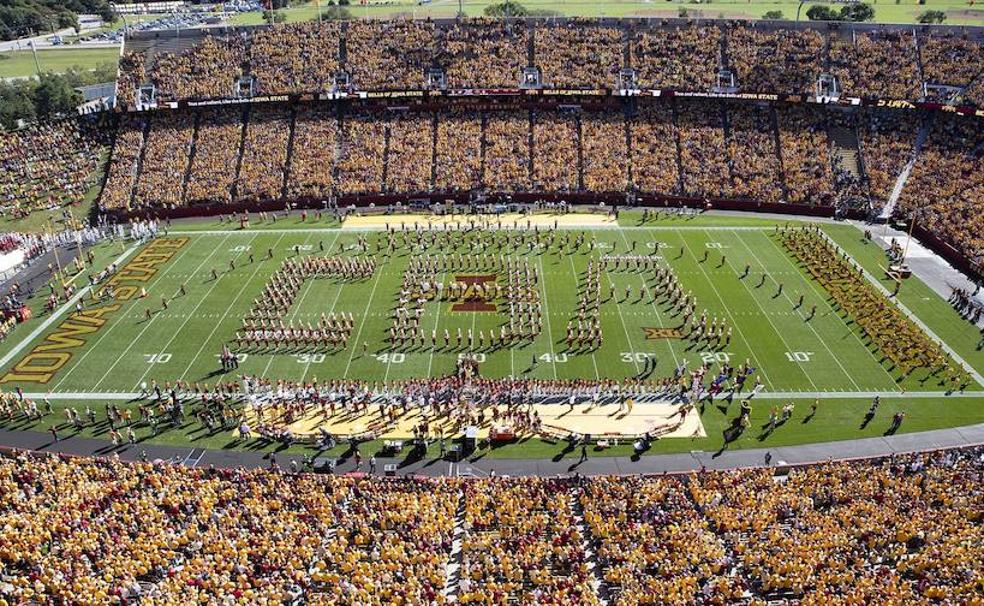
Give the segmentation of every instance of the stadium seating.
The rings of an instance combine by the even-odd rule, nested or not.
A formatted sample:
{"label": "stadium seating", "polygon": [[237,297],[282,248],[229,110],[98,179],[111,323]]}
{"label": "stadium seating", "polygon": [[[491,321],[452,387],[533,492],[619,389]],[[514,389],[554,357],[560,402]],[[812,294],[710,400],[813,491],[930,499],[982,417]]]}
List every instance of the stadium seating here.
{"label": "stadium seating", "polygon": [[528,31],[524,21],[512,23],[495,19],[461,20],[448,28],[439,46],[442,50],[438,60],[445,70],[448,86],[454,88],[513,88],[519,83],[521,70],[527,65]]}
{"label": "stadium seating", "polygon": [[[24,455],[0,458],[0,512],[7,523],[0,527],[0,603],[56,603],[84,596],[95,603],[288,603],[300,599],[311,604],[443,604],[452,597],[465,604],[598,604],[600,594],[612,605],[720,603],[829,604],[976,603],[984,577],[984,533],[980,479],[984,471],[984,451],[973,449],[896,457],[889,460],[822,464],[776,476],[773,469],[699,473],[688,476],[482,479],[371,479],[261,471],[231,470]],[[455,557],[461,568],[449,576]]]}
{"label": "stadium seating", "polygon": [[442,68],[448,88],[517,88],[525,66],[539,67],[544,88],[576,89],[617,88],[621,70],[632,68],[639,86],[705,92],[718,85],[718,71],[729,69],[739,91],[749,93],[799,94],[815,92],[818,77],[827,72],[836,76],[844,95],[917,101],[924,97],[923,83],[964,87],[979,73],[984,47],[976,34],[921,32],[899,27],[857,28],[819,24],[804,28],[768,23],[695,24],[687,21],[643,22],[574,18],[524,22],[486,19],[464,19],[449,21],[357,20],[347,24],[313,22],[227,30],[172,40],[142,40],[139,34],[132,39],[121,63],[120,90],[123,103],[132,105],[136,85],[155,84],[159,101],[235,96],[235,81],[245,76],[255,79],[255,95],[328,92],[336,86],[336,75],[347,73],[350,87],[360,90],[428,89],[427,70]]}
{"label": "stadium seating", "polygon": [[914,213],[918,223],[949,242],[974,263],[984,264],[984,173],[980,170],[984,151],[984,131],[977,119],[941,114],[935,117],[931,132],[921,151],[899,201],[904,213]]}
{"label": "stadium seating", "polygon": [[95,174],[112,132],[93,119],[67,120],[35,125],[19,130],[0,134],[0,216],[19,218],[38,210],[53,209],[70,204],[79,204],[95,183]]}

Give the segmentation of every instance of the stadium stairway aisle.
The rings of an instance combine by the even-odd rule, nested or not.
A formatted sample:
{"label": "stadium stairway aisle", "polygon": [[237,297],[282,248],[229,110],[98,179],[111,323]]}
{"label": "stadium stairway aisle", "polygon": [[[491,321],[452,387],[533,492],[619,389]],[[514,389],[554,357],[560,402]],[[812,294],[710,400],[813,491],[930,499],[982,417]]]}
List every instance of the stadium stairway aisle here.
{"label": "stadium stairway aisle", "polygon": [[460,571],[463,557],[462,553],[465,517],[465,497],[463,491],[459,496],[459,500],[452,537],[452,547],[446,567],[446,582],[443,594],[448,602],[456,602],[459,593]]}

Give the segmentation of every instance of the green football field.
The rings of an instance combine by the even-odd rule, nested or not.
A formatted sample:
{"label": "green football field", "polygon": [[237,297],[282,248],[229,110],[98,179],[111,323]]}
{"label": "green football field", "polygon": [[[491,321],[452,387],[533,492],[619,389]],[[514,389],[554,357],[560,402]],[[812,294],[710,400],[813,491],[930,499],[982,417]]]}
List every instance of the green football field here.
{"label": "green football field", "polygon": [[[836,423],[798,424],[776,440],[790,443],[854,437],[866,404],[878,392],[915,417],[903,430],[959,425],[984,419],[980,403],[984,387],[972,382],[963,394],[945,395],[945,386],[922,371],[903,379],[859,331],[852,319],[836,312],[826,292],[799,267],[775,235],[775,223],[764,218],[712,215],[691,219],[663,219],[642,224],[637,214],[623,213],[618,228],[560,230],[551,247],[529,247],[535,238],[525,231],[508,232],[514,243],[491,248],[488,236],[459,232],[456,249],[397,249],[391,257],[375,251],[383,232],[339,229],[335,223],[301,224],[296,217],[242,231],[214,221],[174,229],[145,248],[107,243],[96,248],[102,264],[124,253],[121,265],[157,259],[143,266],[147,296],[104,301],[85,300],[86,315],[99,318],[81,326],[70,308],[32,339],[26,324],[1,345],[3,388],[50,395],[60,405],[124,400],[144,383],[182,380],[208,384],[245,374],[295,381],[346,379],[388,381],[450,374],[462,354],[476,355],[483,376],[552,379],[639,377],[654,362],[649,379],[670,376],[679,363],[750,364],[764,384],[763,402],[823,400],[825,412],[844,407]],[[411,258],[491,253],[536,269],[543,312],[543,332],[534,340],[510,347],[430,344],[431,331],[488,333],[509,320],[501,300],[495,312],[454,311],[451,302],[427,302],[421,321],[427,344],[393,348],[387,340],[403,277]],[[312,255],[363,256],[358,239],[364,238],[378,265],[372,276],[362,280],[307,279],[284,317],[285,324],[315,323],[322,313],[353,315],[352,336],[346,348],[273,351],[251,348],[241,350],[239,370],[223,375],[217,357],[224,343],[231,345],[252,305],[284,260]],[[603,344],[594,350],[569,349],[565,338],[588,262],[606,255],[652,255],[698,298],[698,308],[734,329],[730,342],[714,347],[665,334],[683,321],[662,296],[650,297],[655,288],[647,272],[622,269],[602,271],[603,299],[600,310]],[[951,354],[978,378],[984,364],[974,331],[937,295],[913,277],[904,285],[899,301],[950,349]],[[823,229],[878,281],[883,254],[850,225],[827,225]],[[720,421],[711,408],[703,420],[711,437]],[[448,271],[443,280],[494,271]],[[585,244],[574,250],[573,239],[583,233]],[[558,242],[567,233],[572,243],[562,248]],[[487,244],[483,252],[473,248],[481,240]]]}

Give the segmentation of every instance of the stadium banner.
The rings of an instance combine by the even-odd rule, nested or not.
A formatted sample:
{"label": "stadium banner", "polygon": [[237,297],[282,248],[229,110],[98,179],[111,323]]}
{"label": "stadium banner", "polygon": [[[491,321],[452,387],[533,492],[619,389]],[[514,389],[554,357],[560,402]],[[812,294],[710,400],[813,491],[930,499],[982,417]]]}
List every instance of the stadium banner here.
{"label": "stadium banner", "polygon": [[796,104],[803,103],[848,107],[855,106],[917,110],[932,110],[984,118],[984,108],[943,104],[938,102],[916,102],[904,100],[855,97],[837,97],[795,94],[665,90],[659,89],[535,89],[502,88],[498,89],[395,90],[391,91],[341,91],[277,95],[262,95],[250,97],[171,101],[152,107],[117,109],[121,111],[143,112],[158,109],[183,109],[199,107],[244,105],[255,103],[288,103],[315,101],[335,101],[351,99],[409,99],[436,100],[444,98],[472,98],[521,97],[546,99],[552,97],[564,98],[671,97]]}

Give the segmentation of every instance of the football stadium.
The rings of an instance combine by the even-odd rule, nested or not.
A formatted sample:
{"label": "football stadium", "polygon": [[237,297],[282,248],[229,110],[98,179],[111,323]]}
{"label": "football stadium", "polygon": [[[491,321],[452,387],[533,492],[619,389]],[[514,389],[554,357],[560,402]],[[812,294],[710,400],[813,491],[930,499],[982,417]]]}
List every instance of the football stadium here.
{"label": "football stadium", "polygon": [[[735,19],[528,17],[344,18],[318,9],[309,21],[279,23],[268,1],[263,26],[200,17],[161,28],[123,26],[115,82],[78,89],[68,109],[21,116],[0,135],[0,606],[91,604],[557,605],[984,604],[984,29],[978,26]],[[52,103],[53,79],[40,67],[34,38],[38,103]],[[0,113],[16,113],[14,96],[0,94]]]}

